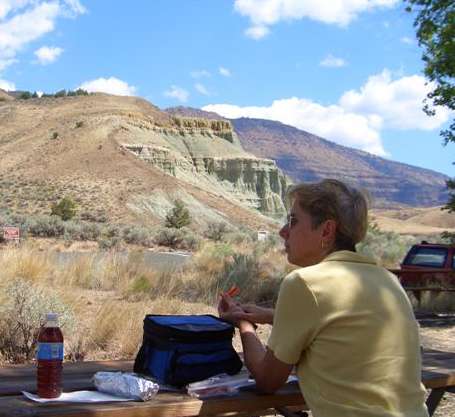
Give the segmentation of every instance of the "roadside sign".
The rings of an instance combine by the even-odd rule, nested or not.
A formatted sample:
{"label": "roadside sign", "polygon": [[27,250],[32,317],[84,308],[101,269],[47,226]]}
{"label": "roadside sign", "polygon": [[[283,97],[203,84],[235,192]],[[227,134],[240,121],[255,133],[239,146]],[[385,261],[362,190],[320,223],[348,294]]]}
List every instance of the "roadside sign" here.
{"label": "roadside sign", "polygon": [[20,237],[20,231],[19,227],[9,226],[3,226],[3,237],[5,241],[19,241]]}

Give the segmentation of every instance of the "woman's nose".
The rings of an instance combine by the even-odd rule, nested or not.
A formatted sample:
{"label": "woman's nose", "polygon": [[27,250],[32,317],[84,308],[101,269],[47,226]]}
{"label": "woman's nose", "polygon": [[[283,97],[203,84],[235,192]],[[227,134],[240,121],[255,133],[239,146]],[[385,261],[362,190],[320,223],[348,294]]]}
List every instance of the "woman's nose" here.
{"label": "woman's nose", "polygon": [[279,234],[282,239],[286,240],[289,234],[289,229],[287,224],[286,224],[280,229]]}

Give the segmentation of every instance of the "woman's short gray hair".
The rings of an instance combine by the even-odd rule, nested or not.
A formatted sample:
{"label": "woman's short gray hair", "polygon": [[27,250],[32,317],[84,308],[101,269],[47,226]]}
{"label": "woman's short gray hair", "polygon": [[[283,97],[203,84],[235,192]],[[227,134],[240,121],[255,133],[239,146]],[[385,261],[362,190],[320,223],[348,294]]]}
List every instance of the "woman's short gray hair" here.
{"label": "woman's short gray hair", "polygon": [[335,244],[336,249],[352,249],[356,243],[360,242],[366,235],[368,224],[368,206],[366,193],[335,179],[325,179],[316,183],[302,183],[290,187],[287,194],[289,200],[298,202],[299,206],[311,216],[313,227],[316,227],[326,220],[334,219],[337,225]]}

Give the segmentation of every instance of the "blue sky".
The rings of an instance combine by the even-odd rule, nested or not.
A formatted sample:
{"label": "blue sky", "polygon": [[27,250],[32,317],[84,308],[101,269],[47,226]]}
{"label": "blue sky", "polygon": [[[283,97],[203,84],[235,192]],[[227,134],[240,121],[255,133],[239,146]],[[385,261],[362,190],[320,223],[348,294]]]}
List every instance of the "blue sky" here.
{"label": "blue sky", "polygon": [[51,92],[82,87],[90,91],[103,91],[117,94],[142,96],[161,108],[184,105],[215,111],[227,117],[246,116],[279,120],[344,145],[368,151],[398,161],[435,170],[452,176],[455,157],[451,146],[443,147],[439,132],[453,115],[439,108],[435,117],[429,118],[421,111],[422,101],[429,89],[422,74],[421,51],[416,43],[412,16],[405,12],[402,0],[133,0],[128,1],[86,0],[0,0],[0,88]]}

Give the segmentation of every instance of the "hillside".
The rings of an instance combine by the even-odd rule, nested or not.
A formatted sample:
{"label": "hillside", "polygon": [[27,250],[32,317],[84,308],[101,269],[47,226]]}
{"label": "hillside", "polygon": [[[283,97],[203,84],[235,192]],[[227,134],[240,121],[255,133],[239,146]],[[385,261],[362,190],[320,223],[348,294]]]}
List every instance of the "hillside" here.
{"label": "hillside", "polygon": [[[444,204],[448,199],[445,184],[448,177],[437,172],[389,160],[358,150],[338,145],[315,135],[275,121],[258,119],[240,118],[230,120],[245,150],[263,158],[271,158],[294,182],[305,181],[315,181],[327,177],[341,179],[367,189],[373,198],[373,206],[379,208],[389,208],[407,206],[436,206]],[[177,107],[165,111],[177,115],[188,115],[219,119],[219,115],[196,109]]]}
{"label": "hillside", "polygon": [[138,98],[97,94],[88,96],[0,101],[0,191],[1,197],[0,210],[26,214],[49,214],[51,204],[68,195],[77,201],[79,218],[121,223],[162,224],[165,215],[178,197],[190,208],[195,227],[204,227],[210,222],[222,221],[236,225],[246,225],[253,228],[273,227],[270,219],[260,214],[255,208],[277,213],[283,210],[281,196],[286,186],[283,176],[272,161],[257,158],[243,150],[229,123],[177,118],[168,115],[146,101]]}

